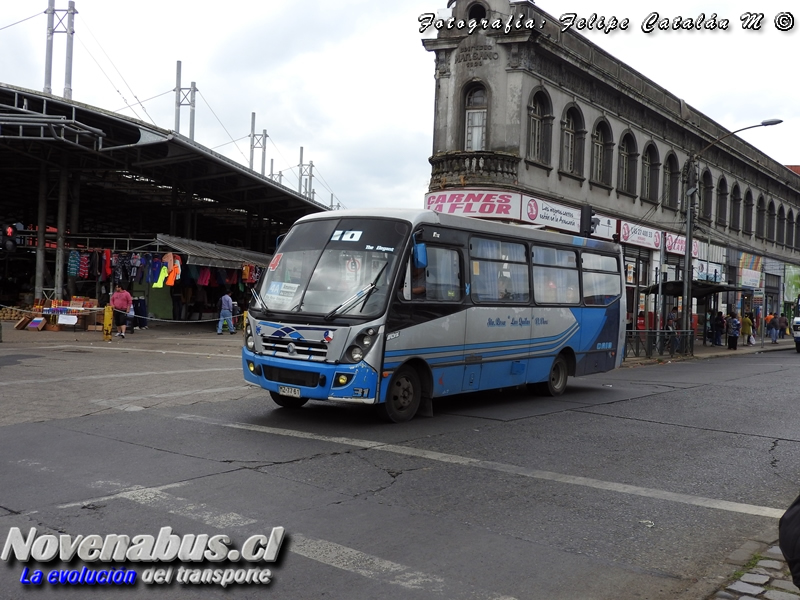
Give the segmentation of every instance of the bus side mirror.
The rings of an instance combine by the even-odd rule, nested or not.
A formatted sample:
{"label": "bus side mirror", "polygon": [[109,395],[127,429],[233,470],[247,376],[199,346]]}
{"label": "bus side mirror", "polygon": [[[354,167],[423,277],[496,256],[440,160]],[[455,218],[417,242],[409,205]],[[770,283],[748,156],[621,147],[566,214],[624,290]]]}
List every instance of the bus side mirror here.
{"label": "bus side mirror", "polygon": [[276,243],[275,247],[277,251],[278,246],[279,247],[286,236],[286,234],[280,234],[276,239]]}
{"label": "bus side mirror", "polygon": [[427,251],[426,247],[424,243],[419,243],[415,242],[413,246],[413,252],[414,268],[423,268],[427,267]]}

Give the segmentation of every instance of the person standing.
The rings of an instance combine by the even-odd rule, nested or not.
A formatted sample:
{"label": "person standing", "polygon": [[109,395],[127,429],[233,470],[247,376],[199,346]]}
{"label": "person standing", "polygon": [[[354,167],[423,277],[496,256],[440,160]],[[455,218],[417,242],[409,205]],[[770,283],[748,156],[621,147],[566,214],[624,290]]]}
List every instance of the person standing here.
{"label": "person standing", "polygon": [[232,318],[233,305],[230,290],[226,290],[220,301],[220,315],[217,330],[217,335],[222,335],[223,322],[226,321],[231,335],[235,335],[235,331]]}
{"label": "person standing", "polygon": [[753,322],[749,314],[745,313],[741,320],[741,335],[744,339],[744,345],[748,346],[750,345],[754,345],[754,343],[751,344],[750,338],[753,333]]}
{"label": "person standing", "polygon": [[117,327],[117,332],[114,337],[120,337],[124,339],[127,325],[128,312],[132,309],[132,296],[117,282],[115,290],[110,299],[110,303],[114,311],[114,321]]}
{"label": "person standing", "polygon": [[740,322],[735,312],[731,312],[728,319],[726,320],[726,324],[728,340],[728,349],[735,350],[737,349],[739,334],[740,336]]}
{"label": "person standing", "polygon": [[781,313],[778,318],[779,332],[779,338],[784,339],[787,330],[789,325],[788,319],[785,314],[786,313]]}
{"label": "person standing", "polygon": [[722,312],[718,311],[716,316],[714,320],[714,344],[717,346],[722,346],[722,336],[726,329],[725,319]]}
{"label": "person standing", "polygon": [[778,344],[779,323],[779,319],[776,314],[777,313],[772,313],[769,321],[767,325],[771,339],[771,344]]}

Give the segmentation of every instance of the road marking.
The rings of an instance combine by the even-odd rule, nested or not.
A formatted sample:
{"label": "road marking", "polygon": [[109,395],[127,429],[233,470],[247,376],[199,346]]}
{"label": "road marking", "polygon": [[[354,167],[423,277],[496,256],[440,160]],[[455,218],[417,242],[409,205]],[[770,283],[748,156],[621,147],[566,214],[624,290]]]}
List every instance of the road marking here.
{"label": "road marking", "polygon": [[318,562],[372,579],[398,586],[410,590],[418,590],[448,598],[469,598],[479,600],[516,600],[512,597],[481,590],[476,590],[458,582],[449,583],[441,577],[420,572],[404,565],[383,559],[328,541],[308,538],[298,534],[290,534],[291,546],[289,551]]}
{"label": "road marking", "polygon": [[137,487],[108,496],[58,506],[61,508],[66,508],[96,503],[116,499],[127,499],[148,507],[161,510],[215,527],[222,529],[249,525],[257,522],[257,519],[250,519],[233,512],[220,512],[203,503],[198,503],[164,492],[164,490],[183,486],[185,482],[155,487]]}
{"label": "road marking", "polygon": [[241,367],[227,367],[223,368],[213,368],[197,369],[154,371],[147,372],[133,371],[115,374],[88,375],[78,376],[70,376],[54,378],[43,378],[23,380],[0,381],[0,386],[9,386],[64,382],[69,381],[98,380],[118,378],[123,378],[130,379],[131,376],[148,376],[153,375],[160,376],[178,374],[200,373],[220,371],[234,371],[241,372]]}
{"label": "road marking", "polygon": [[[448,582],[442,578],[329,541],[307,537],[296,533],[290,533],[290,552],[329,566],[374,580],[398,586],[410,590],[417,590],[447,598],[469,598],[475,600],[517,600],[513,597],[473,588],[460,582]],[[195,503],[163,491],[184,486],[188,481],[153,487],[130,486],[114,494],[61,505],[60,509],[80,507],[116,499],[127,499],[148,507],[162,510],[221,529],[250,525],[259,521],[231,512],[222,513],[203,503]],[[96,487],[123,486],[119,482],[99,481],[89,486]]]}
{"label": "road marking", "polygon": [[536,479],[545,480],[627,494],[731,512],[775,518],[780,518],[786,510],[722,500],[606,481],[585,477],[575,476],[534,469],[503,463],[470,458],[456,455],[373,441],[320,435],[299,431],[240,423],[230,423],[193,415],[181,415],[176,418],[230,428],[247,430],[277,435],[321,441],[353,446],[363,449],[376,450],[417,457],[439,462],[479,468]]}
{"label": "road marking", "polygon": [[232,391],[238,391],[249,390],[251,386],[243,385],[230,387],[192,390],[183,390],[158,394],[126,396],[110,399],[103,399],[89,400],[90,403],[126,411],[134,411],[145,410],[145,407],[130,403],[138,400],[175,398],[196,395],[219,394]]}

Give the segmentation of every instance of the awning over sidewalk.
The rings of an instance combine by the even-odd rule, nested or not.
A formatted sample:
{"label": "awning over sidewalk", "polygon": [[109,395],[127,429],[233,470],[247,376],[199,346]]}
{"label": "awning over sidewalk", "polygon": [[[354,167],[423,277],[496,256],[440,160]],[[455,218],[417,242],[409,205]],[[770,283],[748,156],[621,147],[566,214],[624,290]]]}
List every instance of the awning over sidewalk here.
{"label": "awning over sidewalk", "polygon": [[264,267],[268,266],[272,258],[270,255],[234,247],[197,241],[158,233],[156,241],[159,246],[164,245],[177,252],[187,256],[186,264],[201,266],[240,269],[246,264],[250,264]]}
{"label": "awning over sidewalk", "polygon": [[[742,291],[751,289],[736,286],[703,280],[693,280],[691,284],[691,294],[693,298],[701,298],[718,293]],[[684,282],[680,280],[673,280],[662,283],[662,294],[668,296],[682,296],[683,292]],[[653,285],[640,289],[640,293],[651,294],[658,294],[658,283]]]}

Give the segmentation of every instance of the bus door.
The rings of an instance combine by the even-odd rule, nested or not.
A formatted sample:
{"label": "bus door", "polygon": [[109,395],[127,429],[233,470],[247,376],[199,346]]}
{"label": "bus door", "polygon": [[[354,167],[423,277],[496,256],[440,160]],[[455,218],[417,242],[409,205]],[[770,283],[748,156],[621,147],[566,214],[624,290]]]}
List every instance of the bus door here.
{"label": "bus door", "polygon": [[459,249],[420,244],[425,250],[428,258],[423,266],[411,257],[405,265],[396,301],[392,305],[387,322],[386,364],[392,367],[413,359],[423,359],[431,370],[434,397],[452,394],[460,392],[463,373],[464,349],[464,337],[466,313],[463,305],[464,289]]}
{"label": "bus door", "polygon": [[525,246],[517,243],[479,238],[472,238],[470,245],[470,295],[473,306],[468,310],[465,340],[465,364],[462,391],[516,386],[525,383],[532,328],[528,271],[525,261]]}

